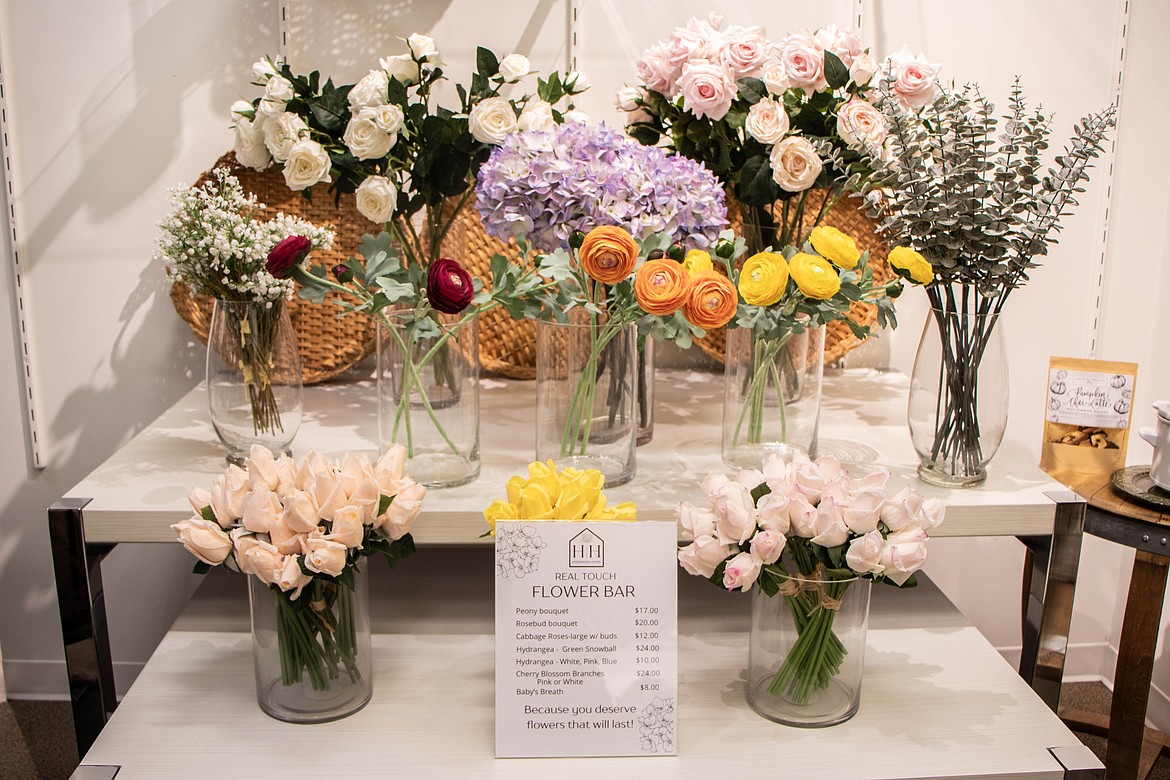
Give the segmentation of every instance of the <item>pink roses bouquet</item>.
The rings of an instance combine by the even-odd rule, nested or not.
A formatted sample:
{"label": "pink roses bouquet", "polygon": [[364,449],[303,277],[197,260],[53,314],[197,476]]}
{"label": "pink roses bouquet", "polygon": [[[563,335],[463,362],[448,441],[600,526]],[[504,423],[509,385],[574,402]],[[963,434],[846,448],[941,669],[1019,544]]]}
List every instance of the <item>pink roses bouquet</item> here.
{"label": "pink roses bouquet", "polygon": [[355,571],[362,558],[380,553],[392,567],[416,550],[409,532],[419,513],[427,489],[404,476],[405,449],[392,445],[375,465],[349,454],[338,463],[313,452],[299,464],[286,455],[276,459],[267,448],[253,445],[243,470],[234,464],[213,480],[210,490],[195,487],[187,495],[195,516],[171,526],[186,549],[199,559],[194,572],[203,573],[218,565],[256,577],[275,593],[283,685],[294,685],[307,674],[316,690],[325,690],[344,668],[352,679],[359,674],[355,662],[355,626],[351,619]]}
{"label": "pink roses bouquet", "polygon": [[[768,40],[762,27],[724,26],[721,16],[712,13],[706,20],[692,19],[669,37],[646,50],[636,64],[640,86],[622,88],[617,97],[618,108],[627,112],[628,132],[643,143],[654,145],[663,142],[677,153],[699,161],[716,174],[744,208],[745,237],[751,250],[803,244],[803,230],[816,226],[846,189],[856,189],[870,174],[859,152],[882,145],[887,131],[882,115],[869,100],[878,73],[893,84],[892,91],[908,108],[930,105],[935,98],[937,67],[903,50],[879,65],[854,30],[831,28],[790,33],[777,44]],[[809,191],[815,187],[828,190],[815,212],[806,213]]]}
{"label": "pink roses bouquet", "polygon": [[769,597],[782,596],[792,612],[799,636],[768,689],[774,695],[786,695],[799,704],[807,701],[814,691],[826,687],[841,665],[846,652],[831,627],[844,592],[860,578],[909,588],[925,561],[928,531],[942,522],[945,508],[937,498],[926,499],[909,486],[890,496],[886,486],[890,473],[881,469],[858,479],[851,476],[836,459],[826,455],[814,461],[799,453],[789,464],[774,454],[765,460],[762,471],[743,469],[731,480],[722,474],[710,474],[702,483],[711,507],[702,508],[683,502],[677,512],[682,535],[691,543],[678,550],[679,563],[688,572],[732,590],[749,591],[754,585]]}

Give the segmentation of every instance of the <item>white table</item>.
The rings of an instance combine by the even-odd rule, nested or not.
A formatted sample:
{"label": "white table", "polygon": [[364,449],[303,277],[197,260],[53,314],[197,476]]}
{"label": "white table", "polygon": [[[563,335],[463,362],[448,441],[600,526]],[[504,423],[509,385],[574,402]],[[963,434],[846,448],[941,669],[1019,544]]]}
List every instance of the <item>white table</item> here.
{"label": "white table", "polygon": [[[191,515],[185,496],[190,486],[206,486],[224,467],[224,452],[212,430],[207,413],[205,389],[200,384],[76,486],[48,514],[78,740],[83,752],[116,707],[99,564],[114,545],[125,542],[176,542],[168,526]],[[1039,470],[1022,444],[1007,440],[990,465],[988,482],[974,489],[946,490],[919,483],[905,418],[908,380],[901,374],[859,370],[826,377],[820,431],[821,450],[864,469],[880,464],[893,470],[895,480],[914,483],[923,493],[941,496],[948,505],[946,522],[934,532],[940,536],[1013,535],[1030,539],[1038,554],[1021,671],[1028,682],[1044,683],[1058,694],[1080,546],[1080,516],[1074,496]],[[727,471],[719,456],[723,376],[696,372],[658,372],[654,441],[638,449],[637,475],[630,483],[606,492],[611,502],[633,500],[644,519],[671,519],[680,500],[700,501],[699,480],[710,471]],[[532,412],[535,392],[533,383],[484,379],[481,400],[482,476],[466,486],[430,492],[412,536],[421,545],[486,545],[482,508],[503,494],[506,478],[523,471],[533,456]],[[292,447],[298,457],[313,449],[334,455],[347,451],[376,453],[376,397],[370,381],[305,388],[305,419]],[[1045,603],[1058,604],[1060,612],[1044,614]]]}
{"label": "white table", "polygon": [[[475,618],[432,623],[409,621],[409,633],[374,634],[374,697],[364,710],[340,721],[308,727],[285,724],[265,716],[256,704],[249,633],[189,630],[198,619],[181,621],[165,638],[85,758],[82,767],[120,767],[116,780],[204,777],[214,773],[265,780],[285,780],[293,764],[296,777],[404,777],[609,778],[792,777],[813,780],[920,778],[1004,778],[1040,780],[1095,776],[1102,766],[929,581],[914,591],[875,588],[860,709],[852,721],[827,729],[793,729],[768,722],[749,710],[743,692],[748,643],[742,618],[748,598],[727,595],[693,578],[681,584],[679,666],[679,756],[599,759],[494,759],[493,638]],[[471,597],[474,609],[490,615],[490,587]],[[448,631],[467,626],[471,633],[428,633],[427,628]]]}

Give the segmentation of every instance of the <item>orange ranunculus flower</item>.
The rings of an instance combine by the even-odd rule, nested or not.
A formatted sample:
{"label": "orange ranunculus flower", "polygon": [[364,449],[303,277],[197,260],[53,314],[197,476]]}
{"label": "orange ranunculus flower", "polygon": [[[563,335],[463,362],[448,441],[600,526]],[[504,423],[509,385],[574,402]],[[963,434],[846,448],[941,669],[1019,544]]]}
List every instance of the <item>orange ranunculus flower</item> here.
{"label": "orange ranunculus flower", "polygon": [[579,251],[579,256],[582,269],[592,278],[605,284],[615,284],[626,278],[634,270],[638,255],[638,246],[630,233],[623,228],[614,226],[599,226],[591,230],[585,237]]}
{"label": "orange ranunculus flower", "polygon": [[696,275],[692,279],[691,293],[683,308],[684,315],[689,322],[705,330],[709,330],[723,326],[734,317],[738,304],[738,297],[734,286],[727,278],[715,271],[707,271]]}
{"label": "orange ranunculus flower", "polygon": [[645,312],[655,315],[670,315],[683,306],[689,297],[692,285],[690,276],[678,262],[665,258],[647,261],[639,268],[635,276],[634,289],[635,297]]}

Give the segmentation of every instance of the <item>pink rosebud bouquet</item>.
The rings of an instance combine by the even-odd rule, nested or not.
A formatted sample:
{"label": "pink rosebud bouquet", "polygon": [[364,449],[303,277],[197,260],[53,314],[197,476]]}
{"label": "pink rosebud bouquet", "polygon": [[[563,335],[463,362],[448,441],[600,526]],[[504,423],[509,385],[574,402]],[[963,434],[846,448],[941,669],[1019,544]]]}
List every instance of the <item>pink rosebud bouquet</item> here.
{"label": "pink rosebud bouquet", "polygon": [[362,558],[381,554],[392,567],[416,550],[410,532],[427,490],[404,475],[405,449],[395,444],[372,466],[367,459],[348,454],[338,462],[312,452],[299,464],[286,454],[276,459],[266,447],[253,446],[243,468],[233,465],[213,480],[210,489],[194,488],[188,494],[193,516],[171,526],[184,547],[199,559],[194,571],[201,574],[218,565],[256,577],[274,594],[282,685],[293,687],[307,678],[314,690],[325,691],[344,674],[354,683],[361,677],[355,621],[355,576]]}
{"label": "pink rosebud bouquet", "polygon": [[[723,18],[713,13],[706,20],[694,19],[645,51],[635,65],[640,86],[622,88],[616,105],[627,114],[627,131],[645,145],[665,145],[678,154],[704,163],[736,198],[743,209],[744,235],[752,254],[766,248],[803,245],[805,232],[818,224],[840,196],[866,182],[869,172],[860,154],[867,143],[880,143],[886,131],[885,122],[870,100],[879,72],[894,79],[899,100],[916,109],[934,102],[938,67],[903,50],[881,65],[861,43],[856,31],[831,27],[793,32],[772,42],[760,26],[723,25]],[[824,200],[809,202],[809,195],[815,189],[827,191]]]}
{"label": "pink rosebud bouquet", "polygon": [[679,563],[686,571],[730,590],[748,591],[757,587],[765,596],[783,598],[793,617],[798,636],[768,687],[769,693],[802,704],[832,681],[847,653],[832,628],[845,591],[860,579],[906,587],[915,585],[915,574],[925,563],[929,531],[942,522],[945,508],[937,498],[925,498],[909,486],[891,495],[887,487],[889,471],[879,470],[860,478],[853,477],[831,455],[812,460],[800,453],[789,463],[774,454],[764,461],[762,470],[742,470],[733,478],[711,473],[701,484],[711,506],[705,509],[683,502],[678,509],[679,532],[690,543],[678,550]]}

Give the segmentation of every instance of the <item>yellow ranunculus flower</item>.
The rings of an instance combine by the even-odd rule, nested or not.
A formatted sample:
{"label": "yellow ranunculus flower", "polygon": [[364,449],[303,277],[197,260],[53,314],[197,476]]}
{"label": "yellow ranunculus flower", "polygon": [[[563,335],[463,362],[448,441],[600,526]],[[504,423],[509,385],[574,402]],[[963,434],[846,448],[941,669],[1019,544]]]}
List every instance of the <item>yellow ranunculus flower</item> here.
{"label": "yellow ranunculus flower", "polygon": [[528,466],[529,477],[513,476],[506,484],[508,501],[496,500],[483,511],[493,536],[497,520],[562,520],[629,521],[637,519],[634,503],[626,502],[610,508],[602,491],[604,476],[595,469],[583,470],[570,467],[558,472],[553,461],[545,463],[534,462]]}
{"label": "yellow ranunculus flower", "polygon": [[809,240],[816,252],[840,268],[847,270],[855,268],[860,259],[861,255],[853,238],[830,226],[818,226],[811,231]]}
{"label": "yellow ranunculus flower", "polygon": [[837,271],[822,257],[805,253],[797,253],[788,262],[790,274],[802,294],[811,299],[826,300],[831,298],[839,292],[841,284]]}
{"label": "yellow ranunculus flower", "polygon": [[921,285],[929,284],[934,278],[934,272],[930,263],[919,252],[907,247],[896,247],[889,252],[887,259],[890,265],[901,276]]}
{"label": "yellow ranunculus flower", "polygon": [[484,510],[484,515],[491,529],[491,533],[494,534],[497,520],[512,520],[519,519],[519,513],[518,508],[515,504],[497,499]]}
{"label": "yellow ranunculus flower", "polygon": [[772,252],[760,252],[751,256],[745,261],[739,276],[738,290],[745,302],[752,305],[767,306],[777,303],[784,296],[789,277],[789,268],[783,256]]}
{"label": "yellow ranunculus flower", "polygon": [[704,250],[692,249],[687,252],[682,263],[683,268],[692,276],[701,272],[713,270],[713,263],[710,254]]}

